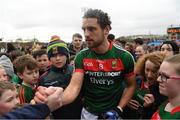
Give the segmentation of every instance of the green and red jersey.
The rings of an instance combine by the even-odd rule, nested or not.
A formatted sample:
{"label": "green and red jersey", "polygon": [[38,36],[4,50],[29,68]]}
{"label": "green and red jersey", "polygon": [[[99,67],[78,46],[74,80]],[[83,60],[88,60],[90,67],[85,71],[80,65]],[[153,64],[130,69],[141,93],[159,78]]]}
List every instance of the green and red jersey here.
{"label": "green and red jersey", "polygon": [[34,97],[35,93],[35,89],[34,89],[26,84],[22,83],[23,84],[19,87],[18,92],[19,97],[20,101],[20,104],[26,103],[30,103],[30,102]]}
{"label": "green and red jersey", "polygon": [[180,119],[180,106],[178,106],[171,111],[172,112],[165,111],[165,108],[167,104],[166,102],[165,104],[163,104],[160,106],[158,111],[154,113],[151,119],[152,120],[158,120],[169,119],[167,120],[174,119]]}
{"label": "green and red jersey", "polygon": [[77,55],[75,59],[75,72],[83,72],[84,74],[83,91],[84,89],[85,107],[86,109],[93,113],[97,113],[98,114],[106,111],[109,110],[118,105],[124,89],[125,88],[124,83],[125,77],[127,77],[133,75],[134,65],[134,60],[131,54],[123,49],[119,46],[114,44],[110,44],[109,50],[104,54],[98,54],[94,51],[88,48],[87,48],[83,50],[78,54]]}

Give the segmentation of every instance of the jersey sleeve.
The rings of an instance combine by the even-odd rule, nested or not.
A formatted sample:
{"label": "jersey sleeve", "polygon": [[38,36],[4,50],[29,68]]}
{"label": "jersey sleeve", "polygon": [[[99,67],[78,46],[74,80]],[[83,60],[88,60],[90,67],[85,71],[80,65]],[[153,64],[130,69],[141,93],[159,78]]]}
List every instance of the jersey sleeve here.
{"label": "jersey sleeve", "polygon": [[76,55],[75,60],[75,72],[84,72],[83,65],[83,55],[80,51],[80,53]]}
{"label": "jersey sleeve", "polygon": [[133,57],[129,52],[125,52],[125,54],[123,58],[123,62],[125,70],[124,71],[124,75],[127,77],[133,75],[134,75],[134,68],[135,62]]}

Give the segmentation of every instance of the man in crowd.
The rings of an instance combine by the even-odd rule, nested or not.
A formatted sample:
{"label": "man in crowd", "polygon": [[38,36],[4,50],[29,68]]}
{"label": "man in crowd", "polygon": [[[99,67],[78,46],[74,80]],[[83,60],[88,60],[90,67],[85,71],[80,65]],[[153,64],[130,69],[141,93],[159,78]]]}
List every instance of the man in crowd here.
{"label": "man in crowd", "polygon": [[78,33],[74,33],[76,34],[73,34],[72,38],[72,42],[69,47],[70,52],[70,56],[75,55],[79,52],[80,52],[81,49],[82,51],[83,45],[83,40],[81,39],[83,39],[81,35]]}

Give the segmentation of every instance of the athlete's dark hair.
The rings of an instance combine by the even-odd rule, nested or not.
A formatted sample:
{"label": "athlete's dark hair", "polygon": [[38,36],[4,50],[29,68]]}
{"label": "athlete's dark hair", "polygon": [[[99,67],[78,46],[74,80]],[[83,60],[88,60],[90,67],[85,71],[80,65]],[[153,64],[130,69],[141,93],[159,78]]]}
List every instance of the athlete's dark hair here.
{"label": "athlete's dark hair", "polygon": [[97,21],[100,25],[102,29],[103,29],[108,26],[109,26],[111,30],[111,23],[110,18],[107,13],[106,13],[101,10],[97,9],[91,9],[91,8],[87,10],[84,14],[83,18],[97,18]]}

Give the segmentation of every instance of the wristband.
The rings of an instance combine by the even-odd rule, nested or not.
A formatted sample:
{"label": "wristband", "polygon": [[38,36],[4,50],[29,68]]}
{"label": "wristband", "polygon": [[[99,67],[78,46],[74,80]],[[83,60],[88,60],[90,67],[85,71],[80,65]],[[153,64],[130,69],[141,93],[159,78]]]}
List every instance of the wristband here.
{"label": "wristband", "polygon": [[118,109],[122,112],[123,112],[123,109],[119,106],[117,106]]}

